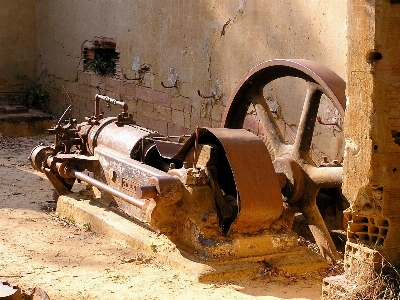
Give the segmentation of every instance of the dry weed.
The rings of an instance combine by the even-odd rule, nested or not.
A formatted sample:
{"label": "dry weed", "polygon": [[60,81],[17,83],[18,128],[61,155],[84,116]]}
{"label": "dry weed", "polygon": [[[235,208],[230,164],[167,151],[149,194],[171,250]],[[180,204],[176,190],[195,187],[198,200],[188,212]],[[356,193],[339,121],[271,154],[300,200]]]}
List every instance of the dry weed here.
{"label": "dry weed", "polygon": [[[382,269],[381,273],[372,275],[370,270],[368,268],[360,266],[358,270],[359,274],[355,280],[356,285],[355,285],[353,290],[347,292],[345,299],[368,300],[400,300],[400,274],[398,270],[388,262],[385,260],[384,262],[385,264]],[[369,280],[365,280],[365,279],[369,277]]]}

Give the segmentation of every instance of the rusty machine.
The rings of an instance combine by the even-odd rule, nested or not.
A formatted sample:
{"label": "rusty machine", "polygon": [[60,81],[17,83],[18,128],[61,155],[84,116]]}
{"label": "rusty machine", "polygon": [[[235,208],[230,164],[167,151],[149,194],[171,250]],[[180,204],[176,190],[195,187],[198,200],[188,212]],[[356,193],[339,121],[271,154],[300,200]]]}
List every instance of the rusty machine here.
{"label": "rusty machine", "polygon": [[[329,98],[339,115],[343,116],[345,105],[345,82],[333,72],[320,64],[306,60],[271,60],[256,66],[241,80],[228,103],[221,128],[199,128],[191,136],[165,137],[153,131],[135,125],[134,116],[128,112],[128,104],[100,95],[96,95],[94,114],[81,123],[72,118],[59,122],[48,131],[56,135],[52,146],[40,145],[32,150],[30,158],[33,167],[46,175],[59,195],[69,194],[76,180],[82,181],[102,192],[102,201],[158,232],[164,234],[188,255],[201,260],[212,260],[257,257],[286,252],[291,248],[298,247],[297,235],[290,231],[295,213],[301,212],[310,228],[323,256],[329,261],[341,259],[317,205],[316,199],[321,189],[340,188],[342,181],[342,166],[339,162],[326,159],[321,163],[316,163],[312,156],[314,127],[317,122],[324,125],[338,125],[321,120],[318,111],[322,97]],[[288,142],[276,116],[264,97],[265,86],[287,76],[297,78],[305,82],[307,92],[300,119],[292,143]],[[122,112],[116,117],[104,117],[99,106],[103,101],[108,105],[122,106]],[[248,119],[257,116],[258,132],[244,129]]]}

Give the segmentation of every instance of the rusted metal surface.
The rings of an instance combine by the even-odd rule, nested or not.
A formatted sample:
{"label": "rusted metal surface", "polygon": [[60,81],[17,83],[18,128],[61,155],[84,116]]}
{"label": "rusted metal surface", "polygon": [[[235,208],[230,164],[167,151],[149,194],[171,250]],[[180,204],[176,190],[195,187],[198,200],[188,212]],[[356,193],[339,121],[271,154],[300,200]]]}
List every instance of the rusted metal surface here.
{"label": "rusted metal surface", "polygon": [[[341,166],[319,168],[315,166],[311,158],[311,145],[321,97],[324,93],[331,100],[338,111],[343,117],[346,103],[345,90],[345,82],[331,70],[313,61],[295,59],[297,60],[273,60],[265,62],[255,67],[243,77],[237,86],[228,103],[227,108],[224,114],[222,126],[228,128],[242,128],[249,106],[253,105],[265,133],[267,146],[271,147],[275,158],[274,163],[277,173],[284,173],[287,178],[286,186],[281,190],[287,203],[296,203],[300,208],[307,221],[322,254],[329,260],[334,261],[341,258],[337,251],[316,204],[316,197],[320,188],[341,187],[343,170]],[[274,80],[288,76],[304,79],[308,85],[308,89],[293,146],[286,143],[263,95],[263,88]]]}
{"label": "rusted metal surface", "polygon": [[10,286],[8,282],[1,280],[0,283],[0,300],[21,300],[23,299],[21,289],[17,286]]}
{"label": "rusted metal surface", "polygon": [[237,218],[231,226],[231,230],[244,233],[253,233],[268,228],[270,224],[280,216],[283,206],[280,191],[280,186],[276,175],[267,149],[261,139],[245,130],[232,130],[221,128],[209,128],[207,130],[217,137],[223,147],[232,170],[237,190],[237,195],[232,195],[240,198],[240,208]]}

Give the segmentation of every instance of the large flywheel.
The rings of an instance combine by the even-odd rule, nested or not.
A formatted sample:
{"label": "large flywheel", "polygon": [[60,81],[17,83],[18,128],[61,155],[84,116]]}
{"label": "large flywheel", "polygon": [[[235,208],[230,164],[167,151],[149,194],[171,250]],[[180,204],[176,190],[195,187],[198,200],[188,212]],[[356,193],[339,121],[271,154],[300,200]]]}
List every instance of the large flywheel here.
{"label": "large flywheel", "polygon": [[[327,159],[324,153],[328,153],[330,149],[324,151],[324,147],[331,148],[331,138],[324,138],[318,149],[313,141],[316,135],[316,125],[326,127],[334,131],[342,131],[345,106],[346,102],[345,91],[345,82],[335,73],[321,64],[312,61],[299,59],[283,60],[278,59],[265,62],[253,68],[238,84],[228,103],[226,111],[224,115],[222,127],[229,128],[247,128],[246,124],[253,124],[249,130],[262,137],[274,162],[275,172],[285,175],[286,183],[282,191],[283,197],[287,204],[297,209],[303,214],[310,229],[323,256],[332,262],[341,258],[333,242],[326,225],[317,206],[316,199],[320,189],[341,188],[343,169],[338,158],[331,158]],[[285,78],[297,78],[307,86],[307,90],[298,123],[294,125],[284,121],[278,114],[265,95],[267,87]],[[320,115],[320,109],[321,100],[329,100],[336,121],[322,119]],[[292,128],[291,134],[286,133],[284,128]],[[317,161],[324,156],[325,163]],[[296,102],[297,94],[290,97]],[[340,149],[344,144],[338,143]]]}

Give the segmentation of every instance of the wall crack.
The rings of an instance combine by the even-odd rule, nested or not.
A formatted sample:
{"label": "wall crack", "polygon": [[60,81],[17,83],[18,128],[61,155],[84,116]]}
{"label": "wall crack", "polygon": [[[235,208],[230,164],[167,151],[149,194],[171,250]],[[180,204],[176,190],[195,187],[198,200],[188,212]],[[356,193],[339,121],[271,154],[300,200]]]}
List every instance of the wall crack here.
{"label": "wall crack", "polygon": [[205,45],[204,45],[206,53],[206,57],[207,71],[209,79],[211,79],[211,68],[210,70],[211,60],[210,49],[209,47],[211,30],[214,29],[220,32],[221,36],[224,36],[226,32],[227,27],[234,22],[238,15],[243,13],[247,2],[247,0],[239,0],[239,2],[237,6],[233,9],[232,17],[228,19],[225,23],[221,20],[214,20],[210,22],[209,23],[206,30]]}

